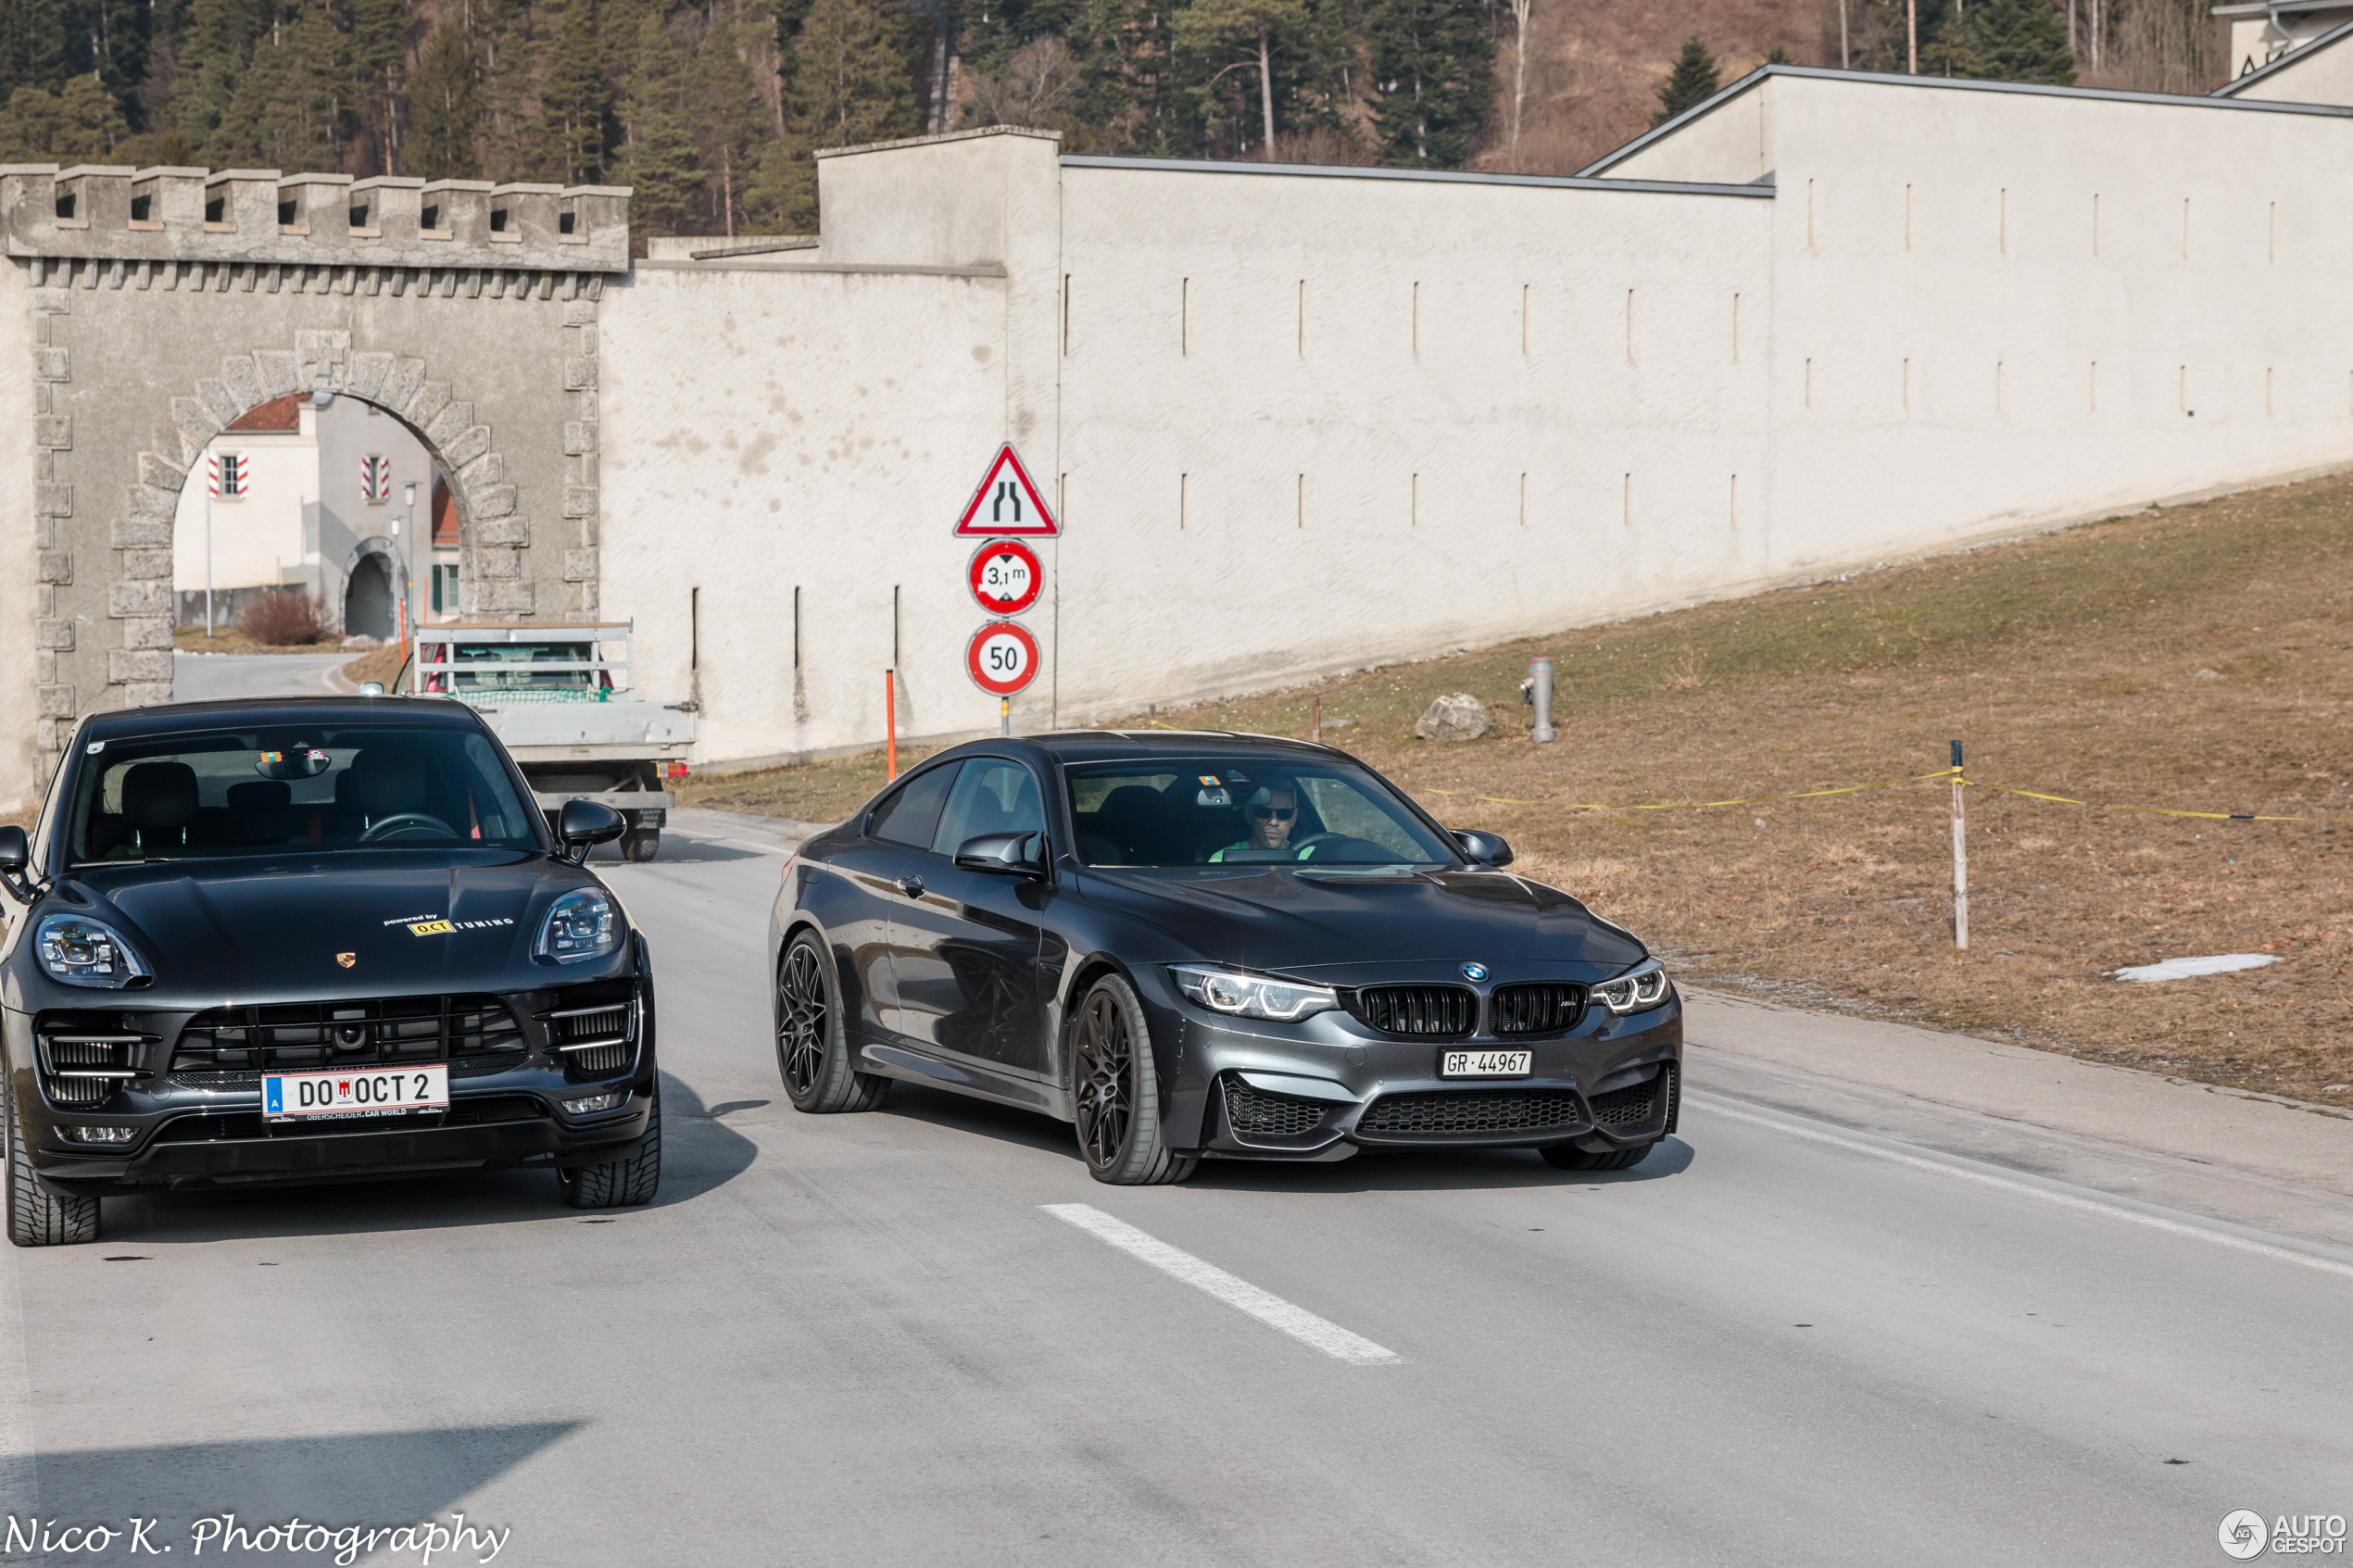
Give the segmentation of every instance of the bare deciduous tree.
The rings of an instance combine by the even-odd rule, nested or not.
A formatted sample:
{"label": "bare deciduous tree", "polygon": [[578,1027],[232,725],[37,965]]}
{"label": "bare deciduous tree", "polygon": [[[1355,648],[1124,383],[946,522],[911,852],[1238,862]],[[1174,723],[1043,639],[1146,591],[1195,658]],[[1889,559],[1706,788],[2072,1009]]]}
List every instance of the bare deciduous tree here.
{"label": "bare deciduous tree", "polygon": [[1055,128],[1074,102],[1079,84],[1066,44],[1058,36],[1041,36],[1015,50],[1000,71],[993,75],[973,74],[970,102],[970,123],[980,126],[1001,124],[1045,129]]}

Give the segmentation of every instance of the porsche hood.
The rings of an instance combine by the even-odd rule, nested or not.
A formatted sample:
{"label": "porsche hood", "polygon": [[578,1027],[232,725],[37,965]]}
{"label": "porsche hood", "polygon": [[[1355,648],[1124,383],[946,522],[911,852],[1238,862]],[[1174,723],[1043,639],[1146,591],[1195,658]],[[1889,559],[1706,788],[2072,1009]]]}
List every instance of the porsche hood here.
{"label": "porsche hood", "polygon": [[142,1005],[168,999],[202,1006],[266,995],[288,999],[508,988],[537,977],[530,950],[548,902],[573,887],[600,885],[576,868],[533,857],[451,866],[447,856],[335,857],[290,861],[173,861],[77,872],[44,914],[77,909],[117,926],[155,971]]}

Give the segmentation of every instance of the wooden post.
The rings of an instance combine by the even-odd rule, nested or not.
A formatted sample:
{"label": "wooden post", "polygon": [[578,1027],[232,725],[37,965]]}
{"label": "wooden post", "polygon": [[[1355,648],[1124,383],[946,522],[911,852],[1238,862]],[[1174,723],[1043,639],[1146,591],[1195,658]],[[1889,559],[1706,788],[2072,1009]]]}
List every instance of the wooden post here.
{"label": "wooden post", "polygon": [[895,712],[895,670],[886,670],[886,718],[887,778],[895,780],[898,773],[896,756]]}
{"label": "wooden post", "polygon": [[1952,775],[1952,815],[1954,907],[1954,933],[1957,950],[1966,950],[1969,946],[1969,917],[1964,796],[1965,786],[1962,775],[1963,746],[1957,738],[1951,742]]}

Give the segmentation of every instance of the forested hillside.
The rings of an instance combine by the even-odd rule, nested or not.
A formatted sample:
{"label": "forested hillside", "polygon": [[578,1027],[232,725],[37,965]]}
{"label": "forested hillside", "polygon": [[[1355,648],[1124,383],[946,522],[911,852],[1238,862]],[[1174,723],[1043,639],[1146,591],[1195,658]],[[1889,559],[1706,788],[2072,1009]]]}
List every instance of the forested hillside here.
{"label": "forested hillside", "polygon": [[[1569,171],[1641,131],[1657,114],[1771,57],[1858,69],[1906,69],[1904,0],[1663,0],[1608,7],[1550,0],[0,0],[0,157],[630,183],[641,233],[801,232],[814,224],[812,149],[1000,121],[1058,128],[1071,151]],[[2221,66],[2215,25],[2189,0],[1917,0],[1922,71],[2201,91]]]}

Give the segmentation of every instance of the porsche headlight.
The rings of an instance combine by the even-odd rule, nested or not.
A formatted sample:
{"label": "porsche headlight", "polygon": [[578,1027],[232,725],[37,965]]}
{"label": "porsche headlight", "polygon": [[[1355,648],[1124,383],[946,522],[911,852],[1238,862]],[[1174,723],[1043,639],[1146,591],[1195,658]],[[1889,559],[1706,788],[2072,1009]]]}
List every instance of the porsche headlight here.
{"label": "porsche headlight", "polygon": [[1626,1015],[1636,1013],[1662,1005],[1667,998],[1669,988],[1667,975],[1657,960],[1647,960],[1623,976],[1593,986],[1593,993],[1614,1014]]}
{"label": "porsche headlight", "polygon": [[82,916],[60,913],[43,919],[36,933],[36,948],[41,966],[51,978],[69,985],[119,989],[151,974],[147,966],[119,934],[103,922]]}
{"label": "porsche headlight", "polygon": [[1337,996],[1330,987],[1299,985],[1207,966],[1176,966],[1171,972],[1179,988],[1188,998],[1211,1010],[1233,1016],[1292,1022],[1339,1005]]}
{"label": "porsche headlight", "polygon": [[597,889],[577,889],[560,896],[549,908],[535,945],[535,957],[565,965],[609,955],[618,947],[621,937],[620,922],[610,898]]}

